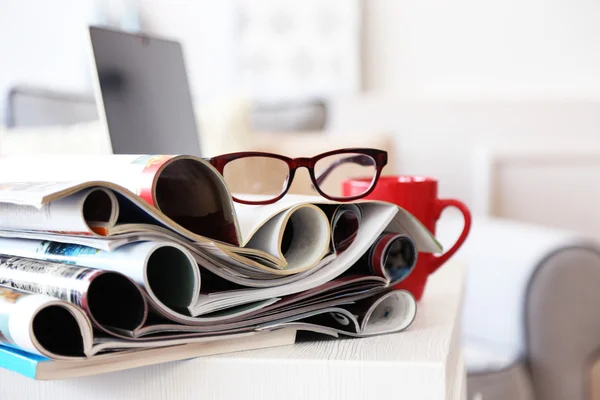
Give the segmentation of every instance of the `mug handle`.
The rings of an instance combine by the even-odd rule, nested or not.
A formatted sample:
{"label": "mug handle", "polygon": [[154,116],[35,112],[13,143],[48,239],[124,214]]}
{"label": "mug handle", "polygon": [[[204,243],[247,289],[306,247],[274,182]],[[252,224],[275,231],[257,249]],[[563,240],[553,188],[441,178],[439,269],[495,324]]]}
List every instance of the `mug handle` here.
{"label": "mug handle", "polygon": [[440,256],[436,256],[431,264],[431,269],[428,273],[433,273],[451,257],[463,244],[467,237],[471,227],[471,214],[467,206],[463,203],[454,199],[439,199],[436,204],[437,210],[436,217],[439,218],[443,210],[448,207],[455,207],[462,213],[464,220],[463,230],[455,244],[446,252]]}

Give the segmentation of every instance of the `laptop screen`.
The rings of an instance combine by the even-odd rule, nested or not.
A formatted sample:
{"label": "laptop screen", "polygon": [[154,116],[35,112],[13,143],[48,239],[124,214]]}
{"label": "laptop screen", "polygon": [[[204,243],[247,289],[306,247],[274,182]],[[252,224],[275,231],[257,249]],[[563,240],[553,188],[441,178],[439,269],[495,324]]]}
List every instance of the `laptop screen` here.
{"label": "laptop screen", "polygon": [[90,27],[90,37],[97,76],[96,95],[101,117],[104,116],[108,129],[114,154],[187,154],[201,156],[197,127],[181,45],[177,42],[149,36],[134,34],[97,27]]}

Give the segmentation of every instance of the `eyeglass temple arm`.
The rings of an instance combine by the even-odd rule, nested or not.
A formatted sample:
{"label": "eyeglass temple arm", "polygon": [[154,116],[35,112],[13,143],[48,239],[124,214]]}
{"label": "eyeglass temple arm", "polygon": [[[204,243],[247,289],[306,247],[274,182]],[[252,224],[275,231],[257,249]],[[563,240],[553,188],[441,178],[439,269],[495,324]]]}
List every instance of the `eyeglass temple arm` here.
{"label": "eyeglass temple arm", "polygon": [[315,179],[319,187],[325,179],[338,167],[344,164],[349,163],[353,163],[358,164],[362,166],[370,166],[373,164],[373,160],[371,157],[361,154],[339,159],[323,170],[317,175],[315,175]]}
{"label": "eyeglass temple arm", "polygon": [[205,161],[212,166],[216,168],[218,168],[218,163],[216,162],[217,158],[213,157],[200,157],[201,160]]}

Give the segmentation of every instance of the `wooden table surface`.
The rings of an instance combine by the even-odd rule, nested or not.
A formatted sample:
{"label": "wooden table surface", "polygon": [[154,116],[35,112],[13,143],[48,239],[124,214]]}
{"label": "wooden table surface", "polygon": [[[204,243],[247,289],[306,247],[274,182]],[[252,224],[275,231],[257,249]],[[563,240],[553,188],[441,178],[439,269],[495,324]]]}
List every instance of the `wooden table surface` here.
{"label": "wooden table surface", "polygon": [[323,340],[321,336],[294,345],[219,355],[161,364],[124,371],[82,378],[58,381],[35,381],[6,370],[0,370],[0,399],[90,400],[105,399],[142,400],[174,399],[233,399],[237,398],[268,400],[361,399],[465,399],[466,379],[460,343],[459,315],[465,268],[459,263],[449,263],[432,275],[423,298],[419,303],[416,319],[407,331],[364,339]]}

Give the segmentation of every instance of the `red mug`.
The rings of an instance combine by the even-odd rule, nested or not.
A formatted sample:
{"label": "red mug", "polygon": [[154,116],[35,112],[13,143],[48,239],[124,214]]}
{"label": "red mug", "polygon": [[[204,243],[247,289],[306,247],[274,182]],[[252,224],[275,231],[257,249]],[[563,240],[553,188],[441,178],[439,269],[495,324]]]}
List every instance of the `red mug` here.
{"label": "red mug", "polygon": [[[435,178],[416,176],[381,176],[373,191],[365,199],[378,200],[393,203],[407,210],[413,215],[435,236],[436,223],[445,207],[454,207],[462,212],[464,219],[464,226],[461,234],[453,246],[446,252],[440,256],[429,253],[419,253],[416,267],[405,279],[395,286],[395,288],[409,290],[418,301],[423,294],[429,274],[434,272],[442,265],[462,246],[468,235],[471,225],[471,215],[467,206],[460,201],[453,199],[438,199],[438,182]],[[343,196],[349,196],[358,195],[365,192],[371,184],[371,178],[365,179],[357,178],[343,181]]]}

